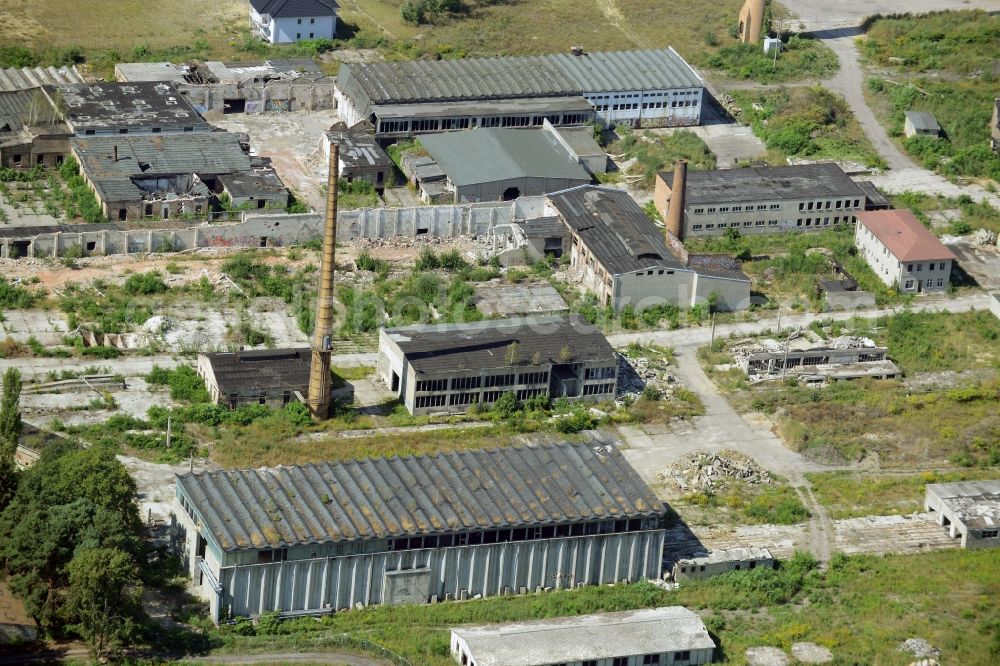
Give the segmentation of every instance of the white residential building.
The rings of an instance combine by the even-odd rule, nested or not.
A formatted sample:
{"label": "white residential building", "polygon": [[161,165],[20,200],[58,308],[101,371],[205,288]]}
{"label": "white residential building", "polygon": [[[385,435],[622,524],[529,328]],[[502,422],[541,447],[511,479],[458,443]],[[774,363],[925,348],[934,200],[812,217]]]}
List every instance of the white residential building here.
{"label": "white residential building", "polygon": [[878,277],[889,286],[895,286],[902,292],[942,291],[947,289],[955,255],[942,243],[908,210],[858,211],[855,243],[861,254]]}
{"label": "white residential building", "polygon": [[337,13],[339,6],[335,0],[250,0],[250,19],[251,29],[264,40],[272,44],[290,43],[308,39],[332,39],[336,33]]}

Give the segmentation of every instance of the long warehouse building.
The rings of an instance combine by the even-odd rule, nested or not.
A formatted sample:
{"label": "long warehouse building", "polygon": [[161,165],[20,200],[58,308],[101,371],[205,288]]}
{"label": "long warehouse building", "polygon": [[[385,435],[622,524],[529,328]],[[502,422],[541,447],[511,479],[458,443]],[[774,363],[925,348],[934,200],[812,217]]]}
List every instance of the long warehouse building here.
{"label": "long warehouse building", "polygon": [[673,48],[590,53],[575,48],[571,54],[450,60],[342,64],[338,73],[336,94],[339,114],[349,126],[366,119],[375,126],[376,137],[383,142],[422,133],[483,127],[519,127],[542,126],[546,119],[553,125],[572,125],[597,119],[609,126],[622,123],[637,126],[692,126],[700,123],[704,82]]}
{"label": "long warehouse building", "polygon": [[193,578],[195,590],[209,602],[212,620],[278,611],[285,615],[319,615],[360,605],[419,603],[643,580],[660,577],[666,509],[617,448],[585,444],[554,444],[441,453],[432,455],[364,459],[298,466],[181,474],[176,478],[175,515],[175,547]]}

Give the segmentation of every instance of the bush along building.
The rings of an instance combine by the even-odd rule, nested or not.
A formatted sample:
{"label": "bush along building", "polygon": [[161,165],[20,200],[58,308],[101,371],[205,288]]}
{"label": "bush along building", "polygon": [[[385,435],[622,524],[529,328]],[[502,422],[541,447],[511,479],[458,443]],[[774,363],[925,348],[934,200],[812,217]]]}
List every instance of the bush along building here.
{"label": "bush along building", "polygon": [[739,269],[687,264],[670,251],[665,234],[626,192],[616,189],[584,186],[550,194],[546,198],[545,213],[558,216],[568,230],[571,265],[578,274],[584,287],[596,295],[600,305],[619,311],[629,307],[639,310],[666,304],[687,308],[700,304],[710,304],[721,310],[739,310],[749,307],[750,278]]}
{"label": "bush along building", "polygon": [[[678,172],[657,174],[654,194],[654,205],[675,237],[722,235],[732,228],[743,234],[822,230],[855,224],[857,212],[884,205],[884,197],[872,186],[865,188],[851,180],[835,163],[818,163],[805,165],[682,172],[680,187],[675,187]],[[872,192],[873,201],[869,202],[865,189]],[[679,210],[673,206],[679,202]]]}
{"label": "bush along building", "polygon": [[338,114],[349,125],[366,120],[374,126],[377,139],[386,142],[423,133],[481,127],[493,128],[542,126],[547,119],[553,126],[579,124],[595,119],[609,126],[621,123],[637,126],[687,126],[699,124],[704,86],[702,79],[672,48],[598,53],[587,53],[575,47],[571,54],[450,60],[341,64],[337,79]]}
{"label": "bush along building", "polygon": [[616,393],[618,365],[615,353],[605,338],[595,327],[579,317],[552,316],[548,317],[527,317],[458,324],[420,325],[381,330],[377,371],[385,383],[401,400],[411,414],[462,413],[474,405],[491,406],[506,393],[512,393],[518,401],[539,397],[547,399],[567,398],[596,401],[613,399]]}
{"label": "bush along building", "polygon": [[299,466],[180,474],[176,479],[174,543],[192,578],[196,592],[209,602],[213,621],[277,610],[286,616],[324,614],[361,605],[419,603],[633,581],[660,577],[666,509],[617,449],[580,444],[559,444],[456,452],[398,458],[378,458]]}

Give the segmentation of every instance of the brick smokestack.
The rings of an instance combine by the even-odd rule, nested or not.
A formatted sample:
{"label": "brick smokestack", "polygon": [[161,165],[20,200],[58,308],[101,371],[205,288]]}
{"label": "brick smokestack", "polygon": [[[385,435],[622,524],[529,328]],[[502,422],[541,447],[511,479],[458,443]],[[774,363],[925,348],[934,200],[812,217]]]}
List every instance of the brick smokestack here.
{"label": "brick smokestack", "polygon": [[674,175],[672,183],[668,209],[665,224],[665,229],[674,235],[678,239],[682,238],[683,221],[686,195],[686,178],[688,162],[684,159],[677,159],[675,166]]}
{"label": "brick smokestack", "polygon": [[339,148],[336,142],[331,142],[328,171],[326,212],[317,309],[313,339],[308,397],[307,402],[313,419],[325,419],[329,417],[330,401],[330,373],[331,341],[334,311],[335,250],[337,227]]}

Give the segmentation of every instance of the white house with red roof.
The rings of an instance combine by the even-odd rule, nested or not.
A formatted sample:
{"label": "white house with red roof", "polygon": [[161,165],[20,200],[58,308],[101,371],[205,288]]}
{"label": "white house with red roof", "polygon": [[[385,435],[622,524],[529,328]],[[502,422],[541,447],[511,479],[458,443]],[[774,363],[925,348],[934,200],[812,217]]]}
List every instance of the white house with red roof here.
{"label": "white house with red roof", "polygon": [[957,257],[909,211],[892,209],[886,210],[858,212],[855,244],[872,269],[887,285],[894,286],[901,291],[914,293],[942,291],[948,288],[952,266]]}

